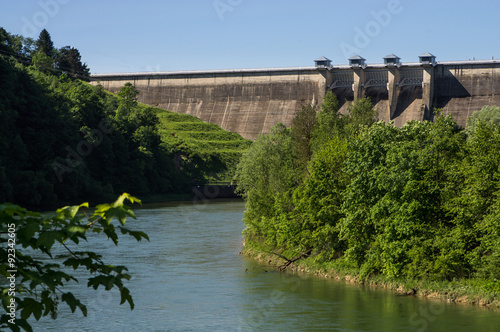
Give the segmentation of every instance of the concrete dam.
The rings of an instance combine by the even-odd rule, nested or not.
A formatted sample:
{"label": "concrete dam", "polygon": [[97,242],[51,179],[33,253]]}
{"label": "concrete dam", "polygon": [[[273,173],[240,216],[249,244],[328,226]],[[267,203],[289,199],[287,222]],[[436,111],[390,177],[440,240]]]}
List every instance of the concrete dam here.
{"label": "concrete dam", "polygon": [[437,62],[435,56],[427,52],[419,56],[419,62],[401,63],[400,58],[392,54],[384,57],[384,64],[366,64],[366,60],[359,56],[350,57],[348,65],[331,65],[331,60],[323,57],[315,60],[315,66],[306,67],[228,70],[102,74],[91,74],[92,84],[101,84],[106,90],[115,93],[129,81],[139,90],[138,102],[176,112],[189,114],[218,125],[226,130],[238,133],[248,139],[256,139],[259,134],[268,132],[279,121],[289,127],[297,110],[307,103],[320,104],[328,90],[337,95],[341,106],[341,112],[345,113],[350,102],[357,98],[368,96],[377,109],[379,120],[392,121],[400,127],[410,120],[433,120],[433,108],[443,108],[443,114],[453,116],[460,125],[464,125],[468,116],[486,105],[500,105],[500,60]]}

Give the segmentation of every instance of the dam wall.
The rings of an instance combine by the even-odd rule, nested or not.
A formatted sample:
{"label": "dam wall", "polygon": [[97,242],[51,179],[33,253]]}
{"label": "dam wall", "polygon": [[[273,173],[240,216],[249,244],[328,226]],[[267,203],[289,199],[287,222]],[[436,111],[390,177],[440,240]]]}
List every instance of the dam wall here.
{"label": "dam wall", "polygon": [[443,108],[442,114],[454,116],[460,126],[465,126],[467,118],[475,111],[486,105],[500,105],[500,60],[437,62],[432,54],[427,53],[420,56],[420,62],[402,64],[394,54],[384,58],[384,64],[365,64],[364,59],[358,56],[350,59],[349,65],[332,66],[327,58],[316,59],[316,66],[307,67],[205,71],[111,74],[95,74],[91,76],[92,84],[101,84],[105,89],[115,93],[129,81],[139,90],[138,102],[180,113],[190,114],[208,122],[216,124],[229,131],[236,132],[248,139],[256,139],[259,134],[266,133],[279,121],[289,127],[295,114],[305,103],[320,104],[328,90],[334,92],[340,101],[340,113],[346,113],[349,105],[354,99],[368,96],[377,109],[379,121],[393,121],[396,126],[402,126],[409,120],[434,120],[434,108]]}
{"label": "dam wall", "polygon": [[295,113],[304,105],[310,103],[316,104],[322,101],[326,90],[326,80],[315,67],[300,67],[296,68],[283,68],[259,70],[233,70],[124,74],[110,74],[92,75],[93,83],[99,83],[107,90],[115,93],[129,81],[139,90],[138,101],[155,107],[195,116],[205,121],[216,124],[229,131],[236,132],[248,139],[255,139],[261,133],[268,133],[273,126],[281,122],[290,127]]}

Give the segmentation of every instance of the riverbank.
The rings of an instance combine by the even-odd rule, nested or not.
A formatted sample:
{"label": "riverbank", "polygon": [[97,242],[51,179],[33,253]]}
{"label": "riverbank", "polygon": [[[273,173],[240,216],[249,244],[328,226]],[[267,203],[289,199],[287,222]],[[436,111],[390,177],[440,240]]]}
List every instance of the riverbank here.
{"label": "riverbank", "polygon": [[[404,280],[405,279],[392,280],[380,275],[370,276],[364,279],[360,278],[359,272],[335,266],[335,262],[321,263],[315,262],[313,257],[308,257],[289,264],[284,271],[292,273],[301,273],[312,274],[322,278],[329,278],[353,284],[357,284],[372,287],[381,288],[402,296],[414,296],[430,298],[453,303],[471,305],[491,308],[500,312],[500,281],[496,280],[491,281],[476,279],[462,279],[450,281]],[[260,251],[253,248],[244,247],[241,254],[278,269],[283,266],[288,261],[274,254]]]}
{"label": "riverbank", "polygon": [[183,192],[179,193],[155,194],[147,195],[141,198],[142,204],[149,204],[179,201],[192,201],[196,202],[201,201],[217,199],[241,199],[241,196],[235,193],[236,185],[224,184],[203,184],[199,185],[193,185],[187,186]]}

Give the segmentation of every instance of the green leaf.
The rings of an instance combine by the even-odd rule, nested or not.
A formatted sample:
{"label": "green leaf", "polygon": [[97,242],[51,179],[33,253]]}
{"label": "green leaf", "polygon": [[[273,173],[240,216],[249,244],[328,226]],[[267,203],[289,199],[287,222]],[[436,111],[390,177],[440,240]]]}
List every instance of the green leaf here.
{"label": "green leaf", "polygon": [[36,243],[38,247],[39,246],[43,246],[50,250],[56,240],[61,243],[63,237],[60,231],[48,231],[48,230],[41,233]]}
{"label": "green leaf", "polygon": [[89,287],[93,287],[96,291],[100,285],[104,286],[105,290],[111,290],[114,286],[118,286],[120,289],[122,285],[121,278],[118,277],[120,276],[104,275],[101,275],[91,278],[88,279],[88,283],[87,286]]}
{"label": "green leaf", "polygon": [[129,208],[125,207],[114,207],[109,209],[106,213],[106,218],[110,221],[115,217],[119,220],[122,225],[124,225],[126,221],[127,216],[129,216],[133,218],[135,218],[135,214]]}
{"label": "green leaf", "polygon": [[27,319],[33,314],[36,320],[39,320],[42,314],[43,310],[43,305],[39,302],[31,298],[24,298],[19,304],[18,309],[22,308],[21,314],[21,318],[23,319]]}
{"label": "green leaf", "polygon": [[71,225],[67,227],[67,231],[71,233],[75,233],[84,234],[87,230],[87,228],[79,225]]}
{"label": "green leaf", "polygon": [[127,199],[132,203],[137,203],[141,205],[143,205],[142,204],[141,200],[127,193],[123,193],[113,204],[113,207],[123,206],[125,198],[126,199]]}
{"label": "green leaf", "polygon": [[[114,229],[115,228],[107,228],[103,230],[105,231],[104,232],[114,243],[116,246],[118,243],[118,237]],[[111,224],[110,226],[112,226]]]}
{"label": "green leaf", "polygon": [[80,300],[76,299],[72,293],[68,292],[69,293],[64,293],[61,298],[62,301],[67,303],[70,308],[72,313],[74,313],[77,307],[80,309],[84,316],[87,316],[87,310],[86,306],[82,304]]}
{"label": "green leaf", "polygon": [[27,239],[33,238],[35,234],[40,231],[40,221],[37,219],[33,219],[29,218],[31,219],[26,219],[26,222],[23,227],[18,230],[18,236],[21,236]]}
{"label": "green leaf", "polygon": [[[25,331],[29,332],[33,332],[33,330],[30,324],[24,319],[16,319],[16,325],[23,328]],[[17,331],[15,330],[14,330],[12,331]]]}
{"label": "green leaf", "polygon": [[120,288],[121,300],[120,304],[124,304],[126,300],[129,304],[132,311],[133,310],[135,306],[131,294],[130,296],[130,291],[125,287]]}
{"label": "green leaf", "polygon": [[94,265],[91,258],[89,257],[83,258],[71,257],[66,260],[62,263],[66,266],[71,267],[76,270],[79,266],[85,266],[89,271]]}
{"label": "green leaf", "polygon": [[68,206],[61,208],[56,211],[58,219],[62,220],[69,219],[73,219],[78,212],[81,207],[85,207],[88,208],[89,206],[88,202],[87,202],[77,206]]}
{"label": "green leaf", "polygon": [[134,237],[137,241],[141,241],[143,237],[144,238],[147,239],[149,242],[150,240],[148,236],[145,232],[137,231],[132,231],[124,227],[120,227],[122,234],[129,234],[129,235]]}
{"label": "green leaf", "polygon": [[111,223],[112,219],[116,217],[120,222],[123,226],[125,224],[127,216],[135,218],[135,216],[131,209],[127,206],[124,206],[124,200],[127,199],[133,203],[136,202],[142,204],[140,200],[124,192],[113,204],[102,204],[97,206],[93,216],[99,216],[105,220],[108,225]]}

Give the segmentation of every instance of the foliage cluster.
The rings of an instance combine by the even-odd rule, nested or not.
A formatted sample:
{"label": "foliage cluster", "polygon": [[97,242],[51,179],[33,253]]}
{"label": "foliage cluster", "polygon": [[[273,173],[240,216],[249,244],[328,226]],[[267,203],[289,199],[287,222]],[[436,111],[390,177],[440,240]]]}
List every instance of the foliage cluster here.
{"label": "foliage cluster", "polygon": [[[125,266],[106,263],[100,252],[76,250],[80,241],[86,241],[89,233],[101,234],[112,240],[114,244],[118,245],[119,233],[131,236],[138,241],[149,238],[145,233],[124,227],[127,217],[135,218],[134,214],[128,206],[124,205],[125,201],[141,203],[138,199],[127,194],[122,194],[115,203],[98,205],[90,217],[82,210],[89,207],[87,202],[79,206],[68,206],[57,210],[55,214],[48,215],[32,212],[13,204],[0,204],[0,230],[5,236],[0,237],[0,256],[10,259],[0,262],[0,273],[2,280],[1,304],[5,311],[0,318],[0,329],[9,328],[14,331],[24,330],[33,331],[28,318],[33,317],[37,320],[46,315],[56,319],[59,304],[65,302],[74,313],[77,308],[87,317],[87,306],[71,293],[65,290],[64,286],[86,280],[88,288],[110,290],[115,288],[119,290],[122,304],[127,302],[133,310],[134,304],[131,294],[125,283],[130,277]],[[55,247],[60,247],[65,254],[54,257]],[[14,282],[15,286],[5,285],[9,280]],[[114,218],[120,222],[115,226]],[[88,277],[82,277],[86,272]]]}
{"label": "foliage cluster", "polygon": [[17,60],[28,65],[33,65],[38,69],[47,73],[52,73],[58,75],[65,73],[73,77],[85,80],[89,80],[90,71],[86,64],[81,62],[81,56],[79,50],[70,46],[65,46],[59,49],[55,48],[50,35],[46,29],[41,30],[39,37],[36,41],[30,38],[26,38],[20,35],[14,35],[9,33],[4,29],[0,27],[0,56],[9,58],[13,57]]}
{"label": "foliage cluster", "polygon": [[[299,140],[280,124],[270,135],[260,137],[244,155],[238,168],[239,186],[247,201],[245,236],[247,246],[293,258],[306,252],[314,261],[337,265],[341,269],[357,270],[361,278],[380,275],[389,279],[433,280],[474,279],[492,281],[497,289],[500,272],[500,127],[500,109],[488,106],[472,115],[467,129],[459,127],[452,117],[439,116],[434,122],[410,122],[401,128],[374,120],[374,111],[368,99],[354,101],[350,106],[347,114],[340,114],[335,96],[329,93],[317,114],[310,141],[303,135]],[[300,155],[299,144],[310,147],[312,154],[308,162]],[[305,167],[307,172],[299,172]]]}
{"label": "foliage cluster", "polygon": [[[72,77],[67,73],[56,76],[57,72],[39,70],[36,64],[20,63],[18,57],[13,56],[8,59],[0,56],[0,202],[9,201],[30,208],[50,207],[88,200],[95,202],[110,200],[121,192],[131,192],[137,195],[165,194],[182,192],[190,184],[231,179],[236,164],[249,143],[238,135],[225,132],[218,126],[207,124],[191,116],[177,114],[137,103],[137,92],[131,84],[124,86],[118,96],[108,93],[100,86],[93,86]],[[9,47],[10,43],[0,42],[0,47]]]}
{"label": "foliage cluster", "polygon": [[1,126],[0,165],[0,201],[8,201],[33,208],[43,204],[52,206],[59,202],[72,202],[90,198],[99,201],[106,200],[120,192],[131,191],[139,195],[169,187],[169,170],[174,169],[173,162],[160,152],[160,140],[157,133],[157,118],[153,110],[137,108],[126,117],[119,117],[116,110],[122,108],[124,101],[107,93],[100,87],[94,87],[63,74],[59,77],[44,73],[32,67],[25,67],[13,60],[0,59],[0,72],[2,76],[0,83]]}
{"label": "foliage cluster", "polygon": [[[317,107],[306,105],[298,112],[293,122],[294,126],[290,129],[281,124],[276,125],[269,135],[261,135],[256,141],[244,154],[238,166],[236,177],[238,182],[238,189],[246,200],[245,222],[247,226],[245,232],[247,244],[261,244],[264,250],[279,250],[283,253],[293,255],[311,250],[317,240],[314,236],[322,237],[332,229],[330,227],[322,228],[319,224],[329,223],[328,216],[336,208],[328,205],[338,199],[329,190],[338,191],[339,189],[329,187],[325,184],[319,183],[317,177],[326,182],[345,182],[344,178],[337,179],[334,174],[326,174],[330,166],[329,162],[342,165],[345,152],[346,137],[355,129],[370,123],[353,114],[361,112],[375,122],[375,111],[368,99],[357,100],[349,106],[348,114],[340,116],[336,96],[328,93],[319,113]],[[321,220],[305,220],[302,216],[311,217],[318,212],[321,214]],[[320,209],[317,199],[321,201],[326,209]],[[328,191],[323,192],[320,187]]]}

